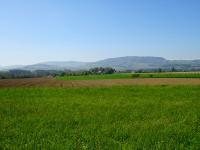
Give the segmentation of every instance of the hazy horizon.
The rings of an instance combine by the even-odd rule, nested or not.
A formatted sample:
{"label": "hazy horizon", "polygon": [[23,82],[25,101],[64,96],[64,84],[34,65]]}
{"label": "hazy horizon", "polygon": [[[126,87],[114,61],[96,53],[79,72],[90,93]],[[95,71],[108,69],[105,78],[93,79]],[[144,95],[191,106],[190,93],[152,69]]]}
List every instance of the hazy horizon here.
{"label": "hazy horizon", "polygon": [[200,1],[196,0],[170,0],[166,1],[154,0],[139,0],[87,0],[83,1],[79,0],[68,1],[62,0],[55,1],[51,0],[32,0],[28,1],[24,0],[11,0],[7,1],[2,1],[0,7],[0,66],[21,65],[27,65],[49,61],[81,61],[86,62],[102,60],[102,59],[129,56],[150,56],[163,57],[172,60],[183,60],[200,59],[200,18]]}
{"label": "hazy horizon", "polygon": [[126,57],[158,57],[163,58],[167,60],[200,60],[200,59],[196,58],[198,59],[169,59],[164,57],[158,56],[120,56],[118,57],[114,57],[104,58],[96,60],[90,61],[86,61],[72,60],[54,60],[42,61],[28,64],[24,63],[25,64],[20,64],[6,65],[0,65],[2,67],[17,66],[22,66],[31,65],[43,63],[52,62],[80,62],[84,63],[84,62],[86,63],[95,62],[103,60],[115,58]]}

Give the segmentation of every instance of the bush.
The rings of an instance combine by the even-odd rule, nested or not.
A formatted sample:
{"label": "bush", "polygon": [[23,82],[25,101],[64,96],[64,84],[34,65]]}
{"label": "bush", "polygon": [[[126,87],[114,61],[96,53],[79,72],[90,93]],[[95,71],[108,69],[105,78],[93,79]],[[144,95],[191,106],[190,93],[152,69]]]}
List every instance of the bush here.
{"label": "bush", "polygon": [[139,78],[141,76],[138,74],[132,74],[132,78]]}

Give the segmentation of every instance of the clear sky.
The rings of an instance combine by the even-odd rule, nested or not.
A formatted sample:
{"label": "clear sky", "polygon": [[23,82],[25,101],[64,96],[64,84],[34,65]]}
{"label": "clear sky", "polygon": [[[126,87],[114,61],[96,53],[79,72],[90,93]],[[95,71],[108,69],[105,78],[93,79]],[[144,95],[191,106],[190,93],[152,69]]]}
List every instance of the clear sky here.
{"label": "clear sky", "polygon": [[105,58],[123,56],[161,56],[170,59],[200,59],[200,0],[0,0],[0,65],[29,64],[46,61],[67,61],[71,60],[82,61],[93,61]]}

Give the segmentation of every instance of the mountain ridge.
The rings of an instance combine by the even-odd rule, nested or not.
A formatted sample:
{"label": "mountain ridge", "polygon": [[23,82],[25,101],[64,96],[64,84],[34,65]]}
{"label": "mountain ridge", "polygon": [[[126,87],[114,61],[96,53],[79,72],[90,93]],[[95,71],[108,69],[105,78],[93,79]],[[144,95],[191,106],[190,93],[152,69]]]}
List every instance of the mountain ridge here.
{"label": "mountain ridge", "polygon": [[43,62],[31,65],[21,66],[13,66],[1,67],[1,71],[3,67],[4,70],[14,69],[33,70],[84,70],[89,69],[95,67],[111,67],[115,69],[120,71],[127,70],[151,69],[156,69],[160,68],[165,69],[169,69],[173,67],[175,67],[178,69],[186,70],[195,69],[200,69],[200,59],[188,60],[169,60],[162,57],[146,56],[123,56],[125,57],[121,57],[109,58],[93,62],[70,61],[51,61]]}

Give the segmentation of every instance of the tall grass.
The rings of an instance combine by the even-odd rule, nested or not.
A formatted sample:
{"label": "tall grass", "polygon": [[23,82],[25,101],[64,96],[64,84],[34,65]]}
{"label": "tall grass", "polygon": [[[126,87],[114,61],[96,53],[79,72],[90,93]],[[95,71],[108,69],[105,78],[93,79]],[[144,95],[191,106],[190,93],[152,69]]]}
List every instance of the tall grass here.
{"label": "tall grass", "polygon": [[78,149],[97,149],[101,150],[136,149],[199,149],[200,145],[200,91],[200,86],[138,86],[134,87],[128,86],[120,87],[98,88],[76,88],[72,89],[50,88],[34,88],[26,89],[22,88],[14,89],[0,89],[0,149]]}

